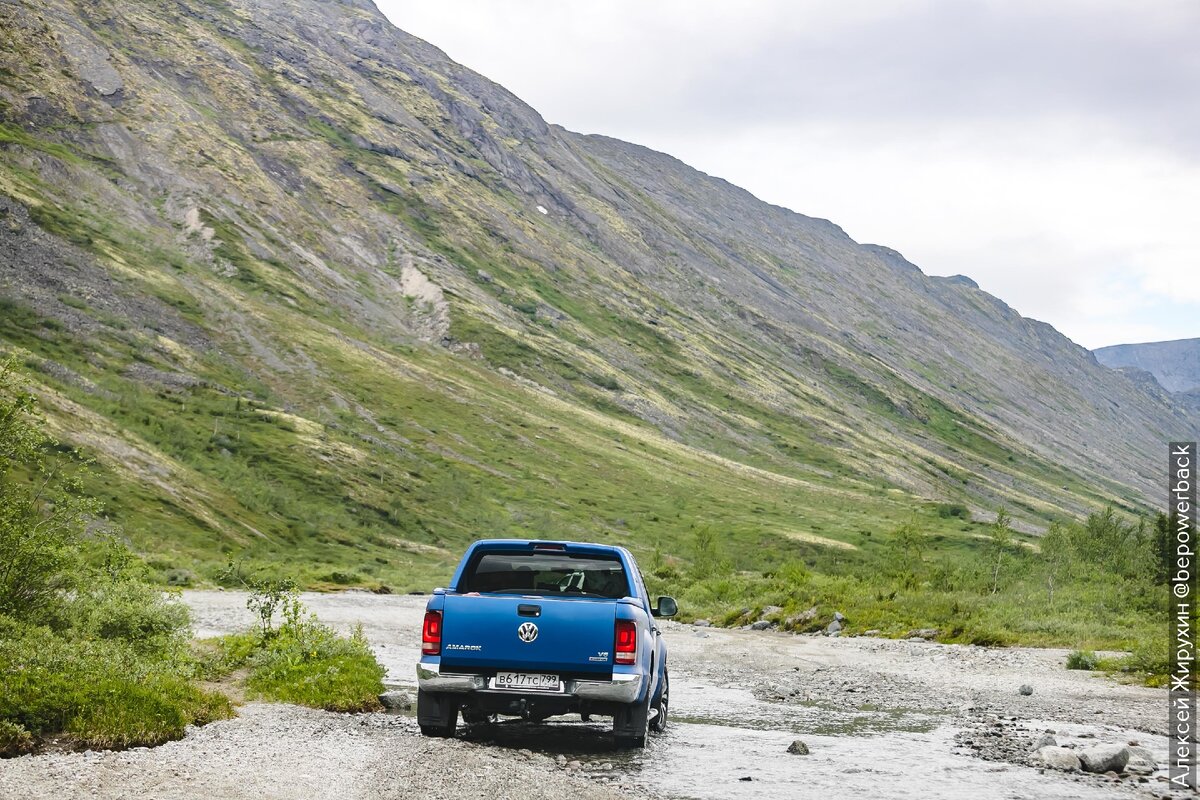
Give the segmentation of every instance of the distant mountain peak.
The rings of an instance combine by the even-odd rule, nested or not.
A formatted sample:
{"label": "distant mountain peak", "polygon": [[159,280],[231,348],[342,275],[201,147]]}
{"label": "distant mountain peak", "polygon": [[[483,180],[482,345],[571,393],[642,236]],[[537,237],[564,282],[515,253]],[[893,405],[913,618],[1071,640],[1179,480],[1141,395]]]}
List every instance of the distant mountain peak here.
{"label": "distant mountain peak", "polygon": [[1143,370],[1153,375],[1160,385],[1169,391],[1178,393],[1200,388],[1200,337],[1166,341],[1115,345],[1099,348],[1093,351],[1098,361],[1105,366],[1116,368],[1131,367]]}

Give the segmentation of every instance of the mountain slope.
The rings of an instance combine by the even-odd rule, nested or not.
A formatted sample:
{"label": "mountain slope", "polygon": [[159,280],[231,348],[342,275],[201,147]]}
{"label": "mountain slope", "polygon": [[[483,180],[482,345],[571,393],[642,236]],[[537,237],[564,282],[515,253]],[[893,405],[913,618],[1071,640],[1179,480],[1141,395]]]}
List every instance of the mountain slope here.
{"label": "mountain slope", "polygon": [[1100,348],[1093,352],[1100,363],[1111,368],[1132,367],[1151,373],[1161,386],[1171,392],[1184,392],[1200,388],[1200,339],[1184,339],[1172,341],[1116,345]]}
{"label": "mountain slope", "polygon": [[972,544],[971,526],[938,517],[933,500],[1011,509],[1030,526],[1109,502],[1140,509],[1157,496],[1161,441],[1197,435],[1197,417],[1165,392],[1100,366],[1090,353],[963,280],[927,277],[891,249],[855,243],[833,224],[762,203],[744,191],[646,148],[554,127],[509,93],[392,26],[367,2],[192,0],[143,5],[55,2],[4,6],[0,54],[0,297],[0,335],[35,373],[54,424],[115,471],[99,488],[117,522],[162,566],[209,568],[227,555],[302,560],[327,582],[410,581],[414,570],[444,570],[460,544],[479,534],[511,530],[625,540],[640,550],[675,548],[696,529],[720,529],[743,567],[769,564],[785,553],[824,558],[880,546],[870,535],[915,513],[963,547]]}

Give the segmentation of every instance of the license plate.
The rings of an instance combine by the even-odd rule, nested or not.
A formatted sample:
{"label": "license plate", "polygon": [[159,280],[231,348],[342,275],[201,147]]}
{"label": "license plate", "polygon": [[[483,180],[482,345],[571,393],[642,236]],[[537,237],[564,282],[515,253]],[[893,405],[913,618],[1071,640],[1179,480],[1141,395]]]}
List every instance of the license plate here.
{"label": "license plate", "polygon": [[552,692],[558,692],[561,688],[560,676],[553,674],[539,674],[503,672],[496,674],[491,686],[496,689],[541,691]]}

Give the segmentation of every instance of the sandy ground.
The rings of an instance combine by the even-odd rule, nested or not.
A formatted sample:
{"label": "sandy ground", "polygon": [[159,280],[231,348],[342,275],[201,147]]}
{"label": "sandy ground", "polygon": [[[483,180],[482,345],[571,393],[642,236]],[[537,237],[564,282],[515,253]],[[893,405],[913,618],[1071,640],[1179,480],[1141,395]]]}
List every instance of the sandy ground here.
{"label": "sandy ground", "polygon": [[[801,797],[1024,798],[1174,798],[1161,773],[1115,779],[1040,769],[1028,753],[1034,738],[1048,729],[1069,746],[1136,741],[1165,762],[1166,693],[1117,683],[1097,675],[1063,669],[1067,651],[981,648],[862,638],[836,638],[708,629],[666,623],[672,690],[672,727],[639,753],[613,751],[606,722],[556,721],[538,726],[517,722],[463,729],[454,741],[422,739],[411,716],[392,714],[338,715],[279,705],[248,704],[238,718],[190,731],[186,739],[157,748],[116,753],[52,754],[0,761],[0,798],[428,798],[579,798],[652,797],[721,798]],[[347,593],[303,597],[322,619],[344,629],[360,623],[388,671],[388,682],[411,692],[424,598]],[[187,592],[200,637],[244,628],[252,622],[241,594],[229,592]],[[809,746],[809,756],[787,755],[787,746],[798,737]],[[1030,697],[1017,692],[1022,683],[1034,688]]]}

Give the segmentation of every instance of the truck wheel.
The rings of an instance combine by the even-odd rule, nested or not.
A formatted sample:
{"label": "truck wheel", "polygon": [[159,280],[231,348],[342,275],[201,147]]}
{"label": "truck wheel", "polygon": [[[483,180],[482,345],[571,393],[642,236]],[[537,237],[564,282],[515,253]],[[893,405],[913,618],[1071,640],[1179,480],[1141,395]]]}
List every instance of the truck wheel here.
{"label": "truck wheel", "polygon": [[443,738],[452,738],[455,733],[458,717],[458,704],[445,695],[418,690],[417,714],[419,727],[424,736]]}
{"label": "truck wheel", "polygon": [[645,700],[621,708],[614,716],[614,732],[616,747],[620,749],[637,749],[645,747],[648,725],[650,697],[648,691]]}
{"label": "truck wheel", "polygon": [[664,669],[663,684],[658,703],[655,708],[657,712],[653,717],[649,724],[650,729],[657,733],[662,733],[667,729],[668,721],[669,699],[669,674]]}

